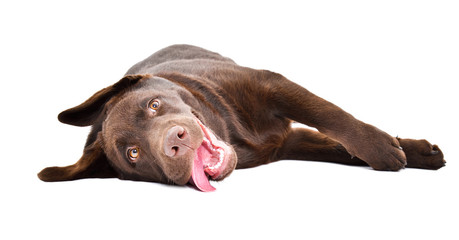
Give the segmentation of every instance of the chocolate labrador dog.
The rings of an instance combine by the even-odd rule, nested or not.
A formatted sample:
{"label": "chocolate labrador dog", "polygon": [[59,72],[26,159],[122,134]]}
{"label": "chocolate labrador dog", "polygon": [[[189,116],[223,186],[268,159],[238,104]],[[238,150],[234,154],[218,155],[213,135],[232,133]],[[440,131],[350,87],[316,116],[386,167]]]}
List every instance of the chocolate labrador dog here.
{"label": "chocolate labrador dog", "polygon": [[[201,191],[215,191],[209,181],[219,181],[227,177],[234,169],[249,168],[285,159],[332,162],[350,165],[367,165],[376,170],[396,171],[406,167],[429,169],[440,169],[445,163],[441,149],[425,140],[395,138],[373,126],[358,120],[335,105],[315,95],[279,74],[264,70],[256,70],[240,66],[230,59],[198,47],[186,45],[174,45],[161,50],[133,66],[120,81],[97,92],[83,103],[59,114],[58,118],[61,122],[77,126],[92,126],[82,156],[78,162],[71,166],[46,168],[37,175],[44,181],[61,181],[88,178],[118,178],[180,185],[191,184]],[[293,121],[308,125],[318,130],[290,127]]]}

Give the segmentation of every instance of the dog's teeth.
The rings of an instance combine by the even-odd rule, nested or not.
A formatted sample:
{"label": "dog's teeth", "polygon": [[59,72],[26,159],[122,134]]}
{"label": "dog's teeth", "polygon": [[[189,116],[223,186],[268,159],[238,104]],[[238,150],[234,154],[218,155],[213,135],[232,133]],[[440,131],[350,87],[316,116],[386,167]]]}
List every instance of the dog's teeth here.
{"label": "dog's teeth", "polygon": [[222,162],[220,160],[217,164],[218,165],[213,166],[216,168],[219,168],[221,166]]}
{"label": "dog's teeth", "polygon": [[205,138],[204,141],[208,147],[211,147],[211,144],[209,140]]}
{"label": "dog's teeth", "polygon": [[209,139],[205,138],[203,140],[204,145],[212,152],[212,159],[217,160],[215,164],[212,166],[209,164],[208,163],[205,167],[205,169],[212,171],[221,167],[224,160],[225,152],[223,149],[217,147],[217,148],[214,147]]}
{"label": "dog's teeth", "polygon": [[219,160],[217,164],[216,163],[215,168],[219,168],[222,164],[224,159],[224,151],[221,149],[216,150],[218,151],[219,155]]}
{"label": "dog's teeth", "polygon": [[211,166],[206,166],[206,170],[207,169],[212,171],[221,167],[224,160],[224,150],[222,149],[217,149],[213,150],[217,153],[214,154],[214,157],[218,159],[218,161],[215,165]]}

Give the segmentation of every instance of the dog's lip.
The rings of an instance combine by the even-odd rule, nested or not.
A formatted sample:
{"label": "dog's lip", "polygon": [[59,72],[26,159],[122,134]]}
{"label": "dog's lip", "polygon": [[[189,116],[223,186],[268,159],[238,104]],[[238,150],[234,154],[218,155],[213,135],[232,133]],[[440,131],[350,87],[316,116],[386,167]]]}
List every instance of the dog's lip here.
{"label": "dog's lip", "polygon": [[199,148],[206,148],[208,152],[209,152],[213,155],[212,159],[216,159],[218,161],[206,161],[204,167],[205,172],[214,180],[221,176],[222,173],[226,168],[228,164],[231,153],[231,148],[227,144],[220,140],[215,136],[198,118],[197,121],[203,132],[204,136],[202,144]]}
{"label": "dog's lip", "polygon": [[216,180],[222,176],[222,174],[227,168],[230,157],[232,153],[232,149],[227,144],[220,140],[196,117],[196,121],[202,130],[203,136],[203,141],[196,151],[195,158],[193,162],[193,170],[189,182],[196,186],[199,190],[207,192],[216,190],[210,184],[208,179]]}

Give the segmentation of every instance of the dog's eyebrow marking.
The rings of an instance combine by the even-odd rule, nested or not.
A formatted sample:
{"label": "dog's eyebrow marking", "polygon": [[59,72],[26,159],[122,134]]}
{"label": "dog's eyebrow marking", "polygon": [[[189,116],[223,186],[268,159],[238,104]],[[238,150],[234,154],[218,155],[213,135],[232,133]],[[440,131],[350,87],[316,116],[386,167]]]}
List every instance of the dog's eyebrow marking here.
{"label": "dog's eyebrow marking", "polygon": [[148,110],[148,103],[154,98],[149,97],[145,97],[145,98],[138,102],[137,107],[135,110],[135,119],[136,124],[140,124],[140,126],[144,127],[142,123],[142,121],[144,121],[150,118]]}
{"label": "dog's eyebrow marking", "polygon": [[[130,163],[126,153],[126,149],[128,148],[128,145],[122,144],[117,144],[116,148],[118,151],[120,155],[123,160],[124,161],[128,163]],[[136,166],[131,164],[132,167],[134,167]]]}
{"label": "dog's eyebrow marking", "polygon": [[139,103],[138,107],[143,110],[148,109],[148,106],[149,102],[153,100],[154,99],[156,98],[154,97],[146,97],[142,99]]}

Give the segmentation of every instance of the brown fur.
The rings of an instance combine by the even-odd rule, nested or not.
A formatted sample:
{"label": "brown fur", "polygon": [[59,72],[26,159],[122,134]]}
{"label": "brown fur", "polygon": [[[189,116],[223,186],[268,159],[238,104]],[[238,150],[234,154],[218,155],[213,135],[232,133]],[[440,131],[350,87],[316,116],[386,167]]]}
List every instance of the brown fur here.
{"label": "brown fur", "polygon": [[[198,118],[222,140],[231,146],[232,154],[227,168],[216,180],[224,179],[236,168],[248,168],[284,159],[293,159],[332,162],[351,165],[370,165],[373,169],[397,171],[405,167],[432,169],[441,168],[445,163],[441,150],[424,140],[401,139],[393,137],[373,126],[362,122],[333,104],[313,94],[279,74],[263,70],[256,70],[239,66],[229,59],[200,48],[187,45],[175,45],[162,50],[133,66],[119,82],[98,92],[80,105],[58,114],[61,122],[78,126],[92,126],[83,155],[77,163],[71,166],[46,168],[37,175],[44,181],[59,181],[95,177],[117,177],[123,179],[150,181],[182,185],[187,183],[190,177],[194,151],[202,141],[202,132],[194,119]],[[183,155],[170,157],[161,150],[167,146],[168,130],[175,126],[183,126],[187,131],[187,145],[191,150],[183,151]],[[139,146],[141,159],[134,162],[126,161],[125,150],[131,146]],[[147,103],[155,98],[161,99],[161,108],[156,112],[145,110]],[[290,127],[293,120],[318,129],[318,131]]]}

